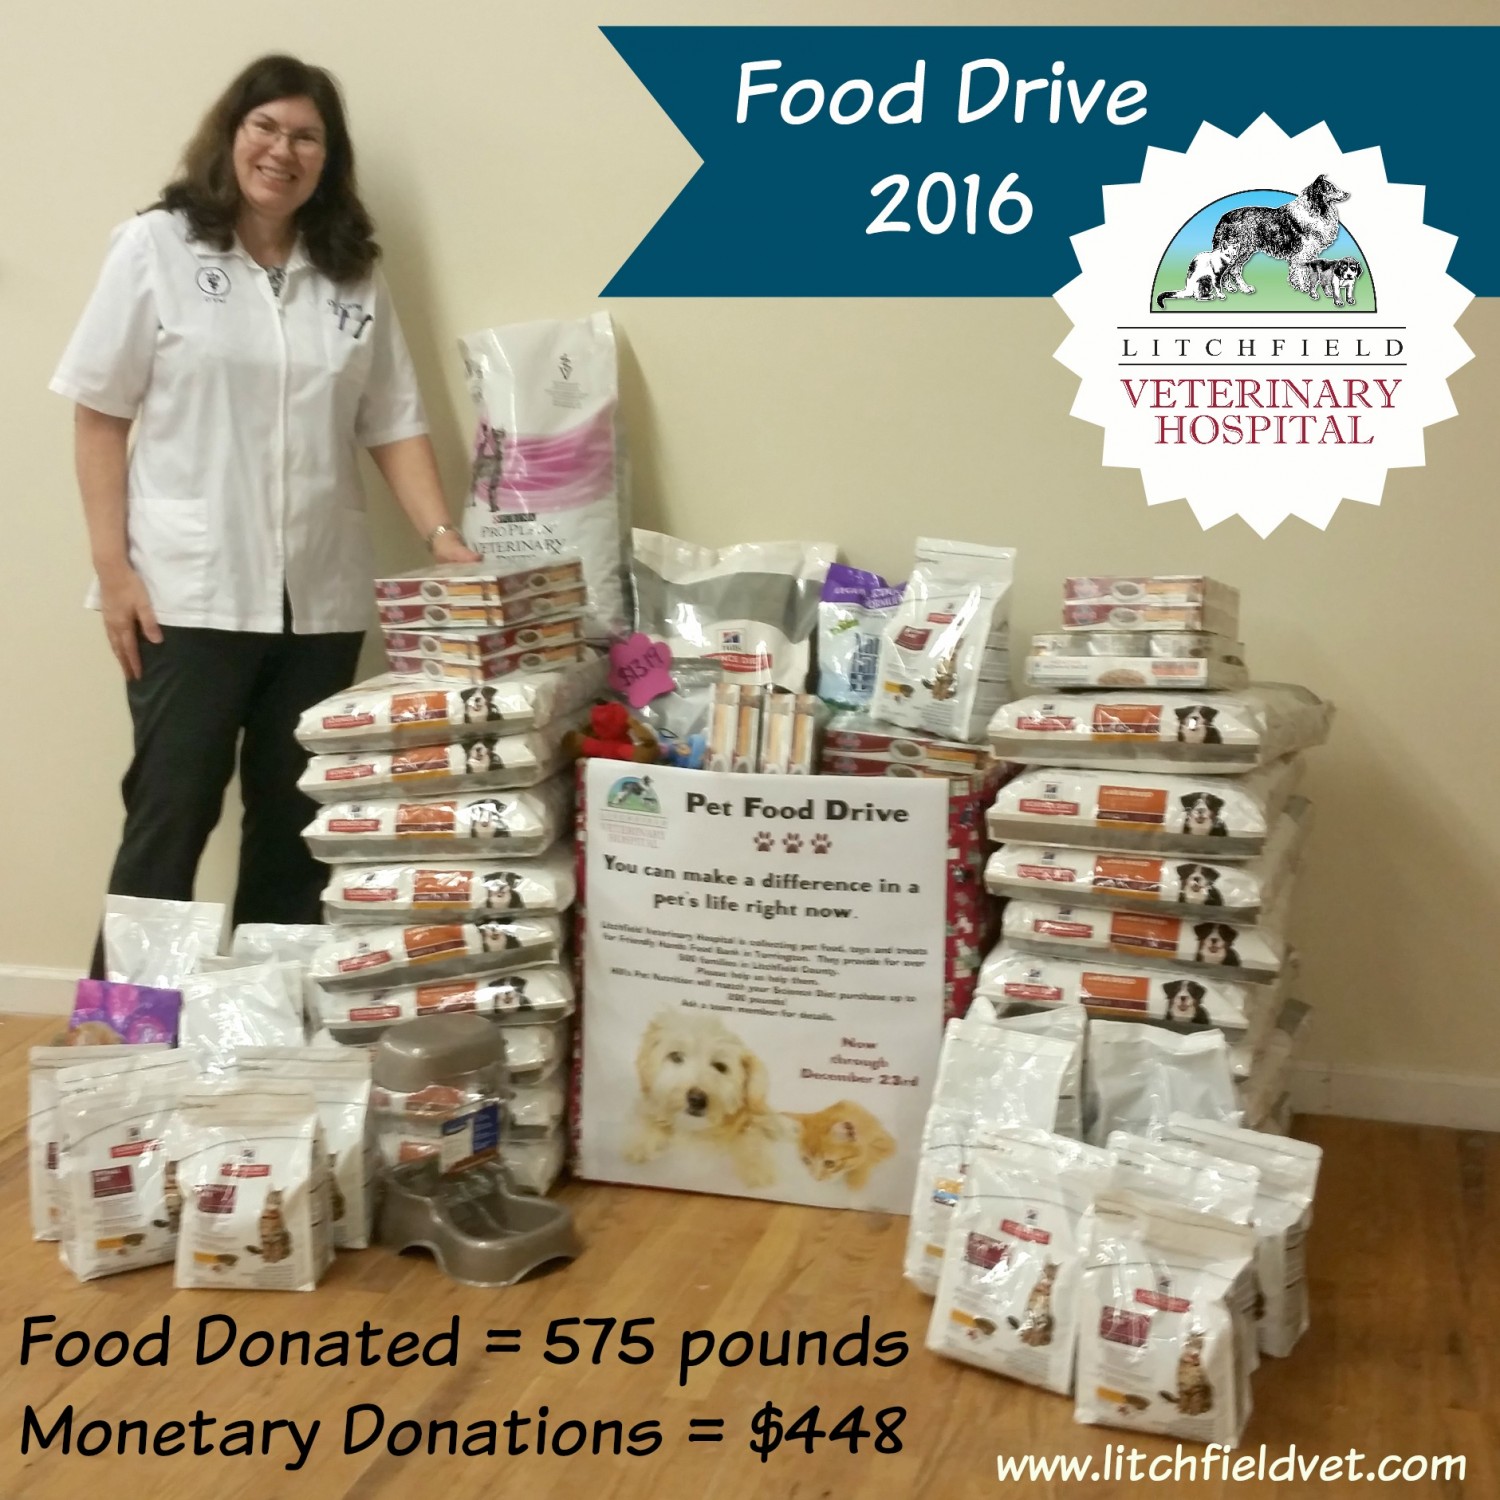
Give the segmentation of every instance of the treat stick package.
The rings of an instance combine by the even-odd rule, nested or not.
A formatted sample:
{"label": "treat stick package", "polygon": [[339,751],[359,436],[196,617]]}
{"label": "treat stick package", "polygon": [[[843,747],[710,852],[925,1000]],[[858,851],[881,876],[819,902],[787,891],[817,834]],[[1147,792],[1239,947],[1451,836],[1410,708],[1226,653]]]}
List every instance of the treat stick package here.
{"label": "treat stick package", "polygon": [[1080,1268],[1078,1225],[1094,1194],[1107,1186],[1109,1154],[1045,1132],[1019,1129],[997,1133],[974,1149],[952,1218],[926,1344],[934,1352],[1066,1395],[1072,1392]]}

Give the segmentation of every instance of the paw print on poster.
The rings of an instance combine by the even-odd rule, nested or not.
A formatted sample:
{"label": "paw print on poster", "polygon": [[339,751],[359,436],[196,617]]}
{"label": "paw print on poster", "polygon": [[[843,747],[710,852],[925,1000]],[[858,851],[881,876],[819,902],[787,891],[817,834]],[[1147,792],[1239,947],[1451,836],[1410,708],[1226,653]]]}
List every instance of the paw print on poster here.
{"label": "paw print on poster", "polygon": [[795,854],[801,851],[803,841],[800,835],[794,832],[789,832],[784,835],[782,842],[783,847],[788,854]]}
{"label": "paw print on poster", "polygon": [[774,835],[766,831],[759,831],[754,836],[754,847],[761,852],[768,852],[774,844]]}
{"label": "paw print on poster", "polygon": [[811,846],[813,854],[824,854],[830,851],[831,845],[831,837],[826,833],[818,833],[813,835]]}

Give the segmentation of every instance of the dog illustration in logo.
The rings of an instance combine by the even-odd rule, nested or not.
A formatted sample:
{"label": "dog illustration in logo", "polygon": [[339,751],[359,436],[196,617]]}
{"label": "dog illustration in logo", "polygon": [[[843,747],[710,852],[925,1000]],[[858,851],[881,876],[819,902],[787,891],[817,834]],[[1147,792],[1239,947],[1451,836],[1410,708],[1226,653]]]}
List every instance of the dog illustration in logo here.
{"label": "dog illustration in logo", "polygon": [[1296,289],[1305,293],[1316,303],[1321,295],[1326,296],[1337,307],[1354,306],[1356,285],[1363,272],[1362,262],[1349,256],[1332,260],[1318,259],[1292,265],[1289,272],[1289,281]]}
{"label": "dog illustration in logo", "polygon": [[635,1131],[624,1151],[627,1160],[641,1164],[659,1158],[676,1139],[691,1139],[726,1153],[740,1182],[748,1188],[766,1188],[776,1177],[771,1144],[786,1137],[786,1125],[768,1105],[768,1073],[762,1060],[735,1034],[713,1015],[665,1009],[654,1018],[642,1036],[635,1059],[639,1088]]}
{"label": "dog illustration in logo", "polygon": [[1291,202],[1275,207],[1247,206],[1226,211],[1215,227],[1211,248],[1224,256],[1223,279],[1232,278],[1239,292],[1252,295],[1255,290],[1243,279],[1243,268],[1258,252],[1294,265],[1313,261],[1334,243],[1340,228],[1340,206],[1352,196],[1321,174]]}
{"label": "dog illustration in logo", "polygon": [[1198,252],[1191,260],[1182,291],[1160,293],[1156,300],[1157,310],[1162,310],[1168,300],[1226,300],[1227,296],[1222,283],[1228,263],[1227,253],[1217,250]]}
{"label": "dog illustration in logo", "polygon": [[1219,711],[1211,706],[1190,705],[1178,708],[1174,711],[1178,721],[1176,740],[1180,743],[1210,745],[1223,743],[1220,731],[1213,725]]}

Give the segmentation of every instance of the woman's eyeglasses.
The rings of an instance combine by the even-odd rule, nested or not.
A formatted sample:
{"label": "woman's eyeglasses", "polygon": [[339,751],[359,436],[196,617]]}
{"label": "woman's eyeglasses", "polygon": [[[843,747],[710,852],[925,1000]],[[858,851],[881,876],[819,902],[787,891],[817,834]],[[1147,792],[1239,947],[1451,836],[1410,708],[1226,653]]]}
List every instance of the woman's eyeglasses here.
{"label": "woman's eyeglasses", "polygon": [[326,151],[326,141],[320,132],[308,128],[293,130],[285,129],[269,116],[255,115],[246,118],[243,128],[257,145],[271,147],[281,138],[285,138],[291,150],[300,157],[316,156]]}

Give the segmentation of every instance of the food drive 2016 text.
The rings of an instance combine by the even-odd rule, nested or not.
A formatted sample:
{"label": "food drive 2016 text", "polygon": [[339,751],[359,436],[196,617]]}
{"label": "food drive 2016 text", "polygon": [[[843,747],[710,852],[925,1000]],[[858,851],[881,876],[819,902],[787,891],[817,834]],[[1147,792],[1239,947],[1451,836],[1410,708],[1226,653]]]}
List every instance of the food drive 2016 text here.
{"label": "food drive 2016 text", "polygon": [[[855,804],[839,798],[825,798],[821,816],[829,822],[842,821],[873,823],[904,823],[910,820],[908,810],[903,808],[882,808],[871,802]],[[817,799],[810,797],[800,802],[788,804],[774,804],[759,796],[748,795],[740,799],[740,816],[751,818],[812,821],[817,817]],[[685,811],[716,817],[732,817],[737,815],[734,801],[714,801],[701,793],[689,792],[685,800]]]}

